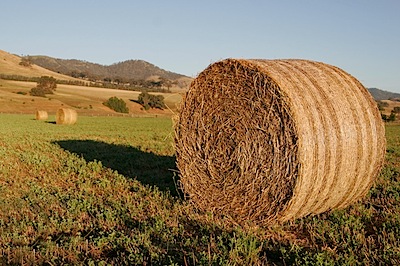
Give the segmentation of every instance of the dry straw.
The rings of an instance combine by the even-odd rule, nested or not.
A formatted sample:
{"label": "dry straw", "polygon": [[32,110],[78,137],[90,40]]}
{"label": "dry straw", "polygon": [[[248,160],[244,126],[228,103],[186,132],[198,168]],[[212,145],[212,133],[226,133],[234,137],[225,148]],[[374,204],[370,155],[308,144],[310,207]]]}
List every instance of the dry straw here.
{"label": "dry straw", "polygon": [[384,128],[377,106],[368,91],[353,77],[339,68],[324,63],[302,60],[244,60],[228,59],[210,65],[193,82],[183,101],[175,126],[177,161],[183,189],[198,208],[220,214],[228,215],[243,224],[250,220],[261,225],[290,220],[312,214],[317,214],[333,209],[345,207],[363,197],[369,190],[383,163],[385,148]]}
{"label": "dry straw", "polygon": [[56,116],[56,124],[71,125],[75,124],[77,120],[77,113],[75,110],[66,108],[61,108],[57,111]]}
{"label": "dry straw", "polygon": [[35,119],[38,120],[46,120],[48,119],[48,115],[47,111],[39,110],[37,112],[36,110]]}

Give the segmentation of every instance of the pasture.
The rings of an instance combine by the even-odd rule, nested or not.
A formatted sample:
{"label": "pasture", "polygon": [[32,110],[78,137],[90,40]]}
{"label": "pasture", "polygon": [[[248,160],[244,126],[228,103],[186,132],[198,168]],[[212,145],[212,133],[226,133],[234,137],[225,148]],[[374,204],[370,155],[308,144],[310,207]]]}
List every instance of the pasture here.
{"label": "pasture", "polygon": [[48,121],[36,121],[33,115],[0,114],[0,264],[49,265],[72,264],[97,265],[343,265],[399,265],[400,259],[400,124],[386,125],[387,147],[386,162],[378,178],[367,197],[347,208],[268,227],[258,227],[250,224],[245,228],[239,227],[228,216],[222,217],[196,210],[179,189],[179,180],[175,164],[174,138],[171,117],[148,118],[79,116],[77,124],[70,126],[56,125],[54,116],[50,115]]}
{"label": "pasture", "polygon": [[138,98],[140,91],[134,91],[111,89],[93,87],[58,84],[55,92],[44,97],[36,97],[29,94],[30,90],[37,85],[35,82],[4,80],[0,79],[0,113],[11,113],[28,114],[33,113],[37,110],[43,110],[55,114],[60,107],[75,109],[81,114],[91,116],[120,115],[102,104],[111,97],[117,97],[123,99],[126,103],[130,111],[130,116],[170,116],[175,113],[182,98],[182,91],[178,91],[173,93],[155,93],[158,95],[162,95],[167,108],[163,110],[158,109],[144,110],[141,105],[135,102]]}

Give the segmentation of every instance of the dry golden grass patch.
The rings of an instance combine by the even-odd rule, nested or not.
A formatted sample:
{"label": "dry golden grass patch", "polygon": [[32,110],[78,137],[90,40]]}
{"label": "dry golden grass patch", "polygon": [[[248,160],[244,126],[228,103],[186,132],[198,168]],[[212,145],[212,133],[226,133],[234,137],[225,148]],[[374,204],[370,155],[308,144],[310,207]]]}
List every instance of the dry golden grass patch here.
{"label": "dry golden grass patch", "polygon": [[156,115],[165,116],[169,116],[176,112],[176,108],[182,97],[179,93],[156,93],[164,96],[166,105],[171,109],[162,110],[156,109],[145,111],[141,105],[134,101],[138,99],[139,91],[132,91],[80,86],[58,84],[55,92],[44,97],[34,97],[29,95],[30,89],[36,86],[36,82],[0,80],[0,101],[4,103],[0,107],[0,112],[7,113],[34,113],[37,109],[44,110],[54,115],[59,108],[64,107],[76,109],[80,114],[87,115],[120,115],[102,104],[110,98],[115,96],[124,100],[130,110],[130,115],[139,116],[152,116]]}

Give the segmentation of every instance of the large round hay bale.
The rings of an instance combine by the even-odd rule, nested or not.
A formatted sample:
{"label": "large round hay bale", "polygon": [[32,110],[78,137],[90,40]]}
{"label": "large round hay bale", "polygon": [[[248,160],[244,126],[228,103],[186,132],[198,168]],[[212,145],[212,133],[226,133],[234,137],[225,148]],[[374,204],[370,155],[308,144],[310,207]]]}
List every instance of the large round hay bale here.
{"label": "large round hay bale", "polygon": [[77,120],[77,113],[75,110],[66,108],[59,108],[56,114],[56,124],[71,125],[75,124]]}
{"label": "large round hay bale", "polygon": [[369,190],[383,163],[385,147],[384,127],[375,102],[367,90],[355,78],[339,68],[322,63],[304,60],[244,60],[228,59],[210,65],[193,82],[183,101],[175,127],[175,141],[177,160],[182,188],[196,206],[204,210],[232,216],[239,224],[251,220],[259,224],[266,224],[285,221],[338,208],[343,208],[363,197]]}
{"label": "large round hay bale", "polygon": [[35,119],[38,120],[46,120],[48,119],[48,115],[47,111],[39,110],[37,112],[36,110]]}

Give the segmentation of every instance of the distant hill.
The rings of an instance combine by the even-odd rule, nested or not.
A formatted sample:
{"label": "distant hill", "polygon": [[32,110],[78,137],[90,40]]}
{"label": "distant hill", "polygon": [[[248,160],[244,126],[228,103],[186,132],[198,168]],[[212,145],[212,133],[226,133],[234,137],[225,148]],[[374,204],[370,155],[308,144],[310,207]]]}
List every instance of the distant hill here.
{"label": "distant hill", "polygon": [[368,88],[369,91],[375,100],[383,100],[396,99],[400,99],[400,95],[399,93],[395,93],[382,90],[375,88]]}
{"label": "distant hill", "polygon": [[74,77],[102,80],[108,79],[109,80],[128,81],[135,80],[150,80],[165,79],[173,81],[176,81],[180,79],[190,79],[189,77],[162,69],[148,62],[141,60],[129,60],[109,65],[102,65],[85,61],[73,59],[61,59],[44,56],[29,56],[30,61],[35,64],[53,71]]}
{"label": "distant hill", "polygon": [[[95,86],[96,84],[51,71],[32,63],[27,63],[24,59],[19,56],[0,50],[0,114],[4,113],[35,114],[37,110],[44,110],[53,116],[60,107],[75,109],[81,115],[88,115],[92,116],[105,115],[122,115],[102,104],[112,97],[116,97],[124,100],[129,110],[129,115],[137,117],[171,116],[177,111],[177,107],[181,101],[182,97],[182,88],[176,88],[172,87],[170,92],[163,93],[159,91],[148,91],[164,97],[164,102],[168,108],[163,110],[159,109],[155,109],[145,110],[137,101],[141,91],[135,90],[128,90],[107,88]],[[38,97],[30,94],[31,89],[37,85],[36,78],[42,76],[51,76],[57,79],[58,83],[54,94],[49,94],[44,97]]]}
{"label": "distant hill", "polygon": [[68,80],[66,81],[78,80],[69,76],[56,73],[42,67],[33,64],[29,66],[25,66],[21,65],[22,58],[16,55],[14,55],[0,49],[0,75],[15,76],[33,77],[48,76],[52,76],[59,80]]}

